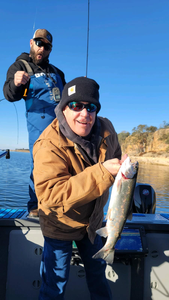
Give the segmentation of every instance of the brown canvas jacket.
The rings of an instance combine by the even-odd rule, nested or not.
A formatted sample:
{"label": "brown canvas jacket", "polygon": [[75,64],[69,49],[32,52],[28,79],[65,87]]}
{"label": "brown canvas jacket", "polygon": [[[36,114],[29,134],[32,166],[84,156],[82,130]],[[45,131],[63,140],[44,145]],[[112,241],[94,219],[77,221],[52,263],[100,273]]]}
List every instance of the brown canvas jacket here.
{"label": "brown canvas jacket", "polygon": [[108,199],[109,189],[112,185],[114,181],[114,177],[103,167],[102,163],[106,160],[112,158],[121,158],[121,150],[118,141],[117,135],[111,122],[107,119],[99,117],[101,125],[101,133],[99,150],[99,161],[95,165],[91,165],[87,158],[81,152],[77,145],[63,136],[59,129],[59,123],[56,118],[44,131],[34,145],[33,155],[34,159],[34,175],[35,189],[38,200],[38,204],[41,228],[44,236],[55,239],[66,240],[81,240],[87,231],[90,239],[93,243],[95,236],[95,231],[101,227],[103,219],[103,209]]}

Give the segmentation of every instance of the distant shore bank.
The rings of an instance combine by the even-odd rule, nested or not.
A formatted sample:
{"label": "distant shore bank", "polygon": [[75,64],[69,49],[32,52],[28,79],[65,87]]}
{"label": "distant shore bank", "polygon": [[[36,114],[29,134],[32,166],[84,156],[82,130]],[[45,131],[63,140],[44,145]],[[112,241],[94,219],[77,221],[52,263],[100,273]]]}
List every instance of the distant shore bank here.
{"label": "distant shore bank", "polygon": [[15,150],[9,150],[12,152],[30,152],[29,149],[17,149]]}
{"label": "distant shore bank", "polygon": [[137,156],[131,155],[131,156],[129,155],[132,161],[137,161],[141,163],[155,164],[160,165],[164,165],[169,166],[169,157],[157,157],[159,156],[155,157],[147,156],[146,157],[142,156]]}
{"label": "distant shore bank", "polygon": [[[147,163],[151,164],[164,165],[169,166],[169,156],[142,156],[132,155],[128,154],[130,157],[132,161],[136,161],[136,160],[141,163]],[[9,150],[12,152],[31,152],[27,149],[18,149],[16,150]]]}

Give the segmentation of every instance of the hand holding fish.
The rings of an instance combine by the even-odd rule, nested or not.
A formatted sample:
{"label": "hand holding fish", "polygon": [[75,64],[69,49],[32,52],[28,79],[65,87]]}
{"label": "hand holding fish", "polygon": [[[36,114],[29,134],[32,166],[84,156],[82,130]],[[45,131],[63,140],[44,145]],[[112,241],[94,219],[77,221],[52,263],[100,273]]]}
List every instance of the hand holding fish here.
{"label": "hand holding fish", "polygon": [[116,158],[111,159],[104,162],[103,165],[113,176],[116,176],[122,164],[128,156],[126,153],[122,158],[121,160],[120,160]]}

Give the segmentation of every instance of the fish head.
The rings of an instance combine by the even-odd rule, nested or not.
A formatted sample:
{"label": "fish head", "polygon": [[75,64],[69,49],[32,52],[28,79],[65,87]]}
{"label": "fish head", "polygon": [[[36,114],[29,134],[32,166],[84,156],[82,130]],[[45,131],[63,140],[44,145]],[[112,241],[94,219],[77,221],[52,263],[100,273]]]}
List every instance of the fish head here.
{"label": "fish head", "polygon": [[138,171],[138,163],[137,161],[133,163],[131,163],[131,161],[129,157],[128,156],[122,164],[121,168],[121,172],[125,178],[130,179],[134,177],[134,176]]}

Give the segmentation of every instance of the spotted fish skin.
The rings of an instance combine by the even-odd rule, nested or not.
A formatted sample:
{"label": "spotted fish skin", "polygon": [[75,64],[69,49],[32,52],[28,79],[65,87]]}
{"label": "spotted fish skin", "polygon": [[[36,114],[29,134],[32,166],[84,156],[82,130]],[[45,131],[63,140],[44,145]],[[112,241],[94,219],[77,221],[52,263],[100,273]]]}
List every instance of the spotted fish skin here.
{"label": "spotted fish skin", "polygon": [[133,198],[134,188],[135,188],[138,170],[138,162],[131,163],[130,157],[127,157],[121,166],[115,179],[112,189],[108,210],[106,220],[107,218],[106,226],[97,230],[96,233],[101,236],[107,239],[105,244],[102,249],[95,254],[92,258],[99,259],[104,259],[108,264],[112,264],[114,260],[114,253],[115,249],[114,248],[116,243],[120,237],[122,231],[126,222],[127,218],[130,218],[129,214],[131,209]]}

